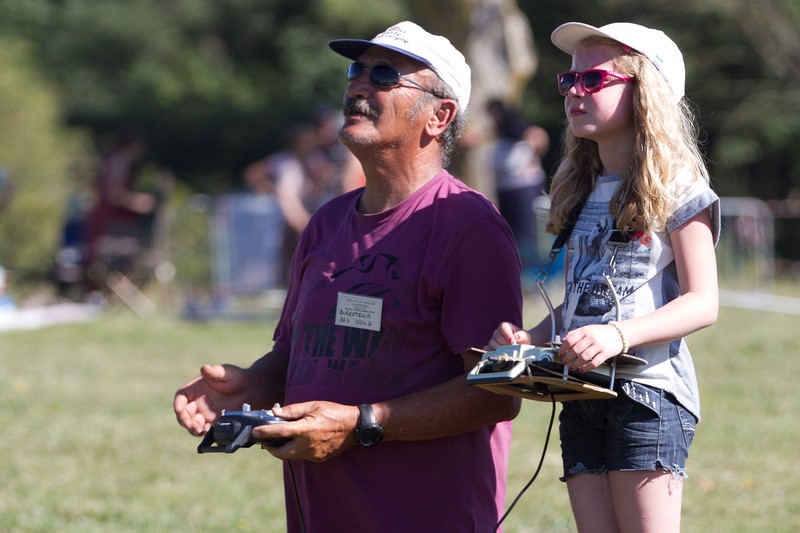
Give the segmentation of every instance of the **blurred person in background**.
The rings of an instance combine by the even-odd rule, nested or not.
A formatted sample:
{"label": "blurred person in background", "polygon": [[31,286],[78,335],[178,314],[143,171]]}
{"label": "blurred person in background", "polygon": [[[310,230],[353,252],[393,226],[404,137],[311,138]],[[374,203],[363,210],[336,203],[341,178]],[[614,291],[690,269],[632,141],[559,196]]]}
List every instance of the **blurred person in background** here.
{"label": "blurred person in background", "polygon": [[156,194],[136,190],[136,165],[145,152],[145,142],[140,133],[133,131],[123,131],[117,136],[111,149],[103,157],[94,179],[95,202],[88,216],[87,236],[88,246],[88,276],[91,288],[103,289],[109,271],[128,268],[120,265],[130,262],[138,250],[145,236],[145,221],[152,216],[159,204]]}
{"label": "blurred person in background", "polygon": [[348,192],[364,185],[364,175],[359,162],[346,146],[338,139],[338,133],[343,123],[341,113],[329,107],[322,107],[315,112],[314,119],[319,147],[334,167],[336,176],[334,181],[340,186],[340,192]]}
{"label": "blurred person in background", "polygon": [[245,182],[251,192],[258,194],[272,194],[276,200],[285,222],[282,257],[282,271],[288,275],[291,259],[301,235],[311,216],[319,207],[342,191],[336,166],[320,145],[316,126],[311,123],[301,123],[290,128],[286,138],[286,149],[274,153],[249,165],[244,172]]}
{"label": "blurred person in background", "polygon": [[529,123],[514,109],[508,106],[498,98],[492,98],[487,103],[485,109],[493,125],[495,144],[492,156],[492,166],[494,173],[495,191],[500,212],[509,224],[515,237],[522,262],[523,275],[537,275],[540,264],[537,236],[538,232],[536,215],[534,209],[534,201],[541,195],[546,182],[546,174],[542,166],[541,160],[549,150],[549,136],[543,128]]}

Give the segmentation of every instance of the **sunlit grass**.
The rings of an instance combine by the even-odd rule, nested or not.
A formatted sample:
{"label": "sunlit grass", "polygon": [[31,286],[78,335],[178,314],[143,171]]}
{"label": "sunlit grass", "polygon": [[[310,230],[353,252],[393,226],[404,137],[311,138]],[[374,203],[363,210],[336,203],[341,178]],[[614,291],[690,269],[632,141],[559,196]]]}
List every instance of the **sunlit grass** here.
{"label": "sunlit grass", "polygon": [[[231,454],[196,454],[197,441],[176,425],[171,409],[173,391],[208,361],[247,364],[270,346],[273,323],[221,323],[198,325],[167,317],[143,321],[123,311],[108,313],[95,322],[30,331],[0,333],[0,420],[3,430],[0,446],[0,531],[20,532],[181,531],[256,531],[279,532],[284,530],[283,493],[279,463],[256,447]],[[703,416],[689,460],[684,497],[684,531],[755,531],[786,532],[800,530],[800,426],[796,421],[800,400],[794,389],[795,376],[800,375],[796,316],[723,309],[718,324],[690,338],[701,383]],[[558,481],[561,460],[555,429],[541,474],[506,521],[506,532],[574,532],[564,484]],[[515,425],[508,494],[509,503],[531,477],[541,453],[551,407],[545,403],[526,401]],[[526,320],[536,320],[543,308],[537,303],[526,312]]]}

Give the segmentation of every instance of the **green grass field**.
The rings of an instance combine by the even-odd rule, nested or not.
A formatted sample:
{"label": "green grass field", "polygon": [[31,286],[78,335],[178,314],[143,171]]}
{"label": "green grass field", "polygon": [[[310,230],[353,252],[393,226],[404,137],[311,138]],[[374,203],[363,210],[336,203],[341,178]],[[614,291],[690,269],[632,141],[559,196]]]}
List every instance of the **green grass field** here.
{"label": "green grass field", "polygon": [[[256,447],[231,454],[196,454],[197,441],[176,425],[171,408],[173,391],[207,362],[249,363],[271,344],[272,322],[193,324],[170,317],[142,320],[122,310],[109,312],[95,322],[0,334],[0,532],[104,532],[283,531],[283,495],[279,463]],[[800,532],[800,400],[795,387],[800,372],[797,317],[723,309],[717,325],[691,338],[702,389],[703,417],[688,464],[689,477],[684,492],[684,532]],[[506,521],[506,532],[574,532],[565,487],[558,480],[560,460],[555,430],[542,472]],[[544,441],[551,406],[527,400],[516,423],[508,501],[525,485],[536,467]]]}

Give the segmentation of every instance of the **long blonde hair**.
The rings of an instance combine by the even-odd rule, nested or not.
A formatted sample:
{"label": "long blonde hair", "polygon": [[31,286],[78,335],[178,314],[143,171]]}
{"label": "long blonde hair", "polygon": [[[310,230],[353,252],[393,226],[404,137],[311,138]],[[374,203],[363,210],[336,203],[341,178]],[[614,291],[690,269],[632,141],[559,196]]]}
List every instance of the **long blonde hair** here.
{"label": "long blonde hair", "polygon": [[[614,61],[614,68],[620,72],[635,77],[633,93],[633,118],[635,130],[635,145],[628,170],[610,203],[609,209],[619,228],[624,231],[662,229],[666,223],[672,198],[669,192],[669,183],[680,172],[689,172],[698,179],[709,180],[703,157],[697,145],[698,131],[693,113],[684,97],[677,103],[666,81],[650,60],[634,50],[624,49],[620,43],[609,39],[592,37],[581,44],[608,44],[620,47],[620,54]],[[562,230],[571,214],[590,193],[602,168],[597,145],[594,141],[576,137],[566,123],[563,135],[563,156],[554,176],[550,190],[550,222],[547,229],[555,234]]]}

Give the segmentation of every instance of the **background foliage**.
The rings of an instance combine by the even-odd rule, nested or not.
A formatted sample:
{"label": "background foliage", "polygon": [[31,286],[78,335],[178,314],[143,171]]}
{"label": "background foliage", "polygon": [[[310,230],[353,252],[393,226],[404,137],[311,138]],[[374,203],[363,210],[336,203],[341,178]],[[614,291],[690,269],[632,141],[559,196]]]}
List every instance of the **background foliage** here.
{"label": "background foliage", "polygon": [[14,184],[13,200],[0,216],[0,265],[14,265],[15,270],[44,275],[51,262],[58,238],[69,180],[73,173],[87,170],[87,140],[79,131],[66,128],[63,124],[62,108],[57,92],[39,70],[30,44],[22,40],[10,38],[0,38],[0,164]]}
{"label": "background foliage", "polygon": [[[0,259],[20,271],[42,270],[57,233],[67,189],[91,178],[91,148],[100,151],[107,133],[134,125],[148,134],[150,163],[169,168],[190,191],[213,193],[240,186],[240,172],[247,163],[281,147],[286,127],[309,118],[320,105],[339,107],[344,83],[342,71],[347,61],[328,51],[326,42],[336,37],[370,37],[395,21],[411,18],[465,46],[473,7],[488,0],[386,0],[376,9],[366,9],[362,0],[0,0],[0,34],[5,36],[1,56],[0,160],[17,184],[23,184],[12,214],[0,217]],[[719,194],[781,199],[800,195],[800,87],[800,4],[793,0],[723,0],[656,2],[633,0],[517,0],[531,23],[540,64],[520,104],[527,116],[547,128],[555,142],[546,163],[554,166],[563,114],[561,99],[553,89],[553,75],[567,66],[569,58],[551,45],[548,34],[559,24],[573,19],[597,25],[625,19],[663,29],[679,43],[686,57],[688,95],[696,104],[705,134],[703,141]],[[800,258],[792,245],[800,235],[789,235],[778,246],[781,255]],[[8,236],[24,236],[28,230],[39,237],[9,243]]]}

